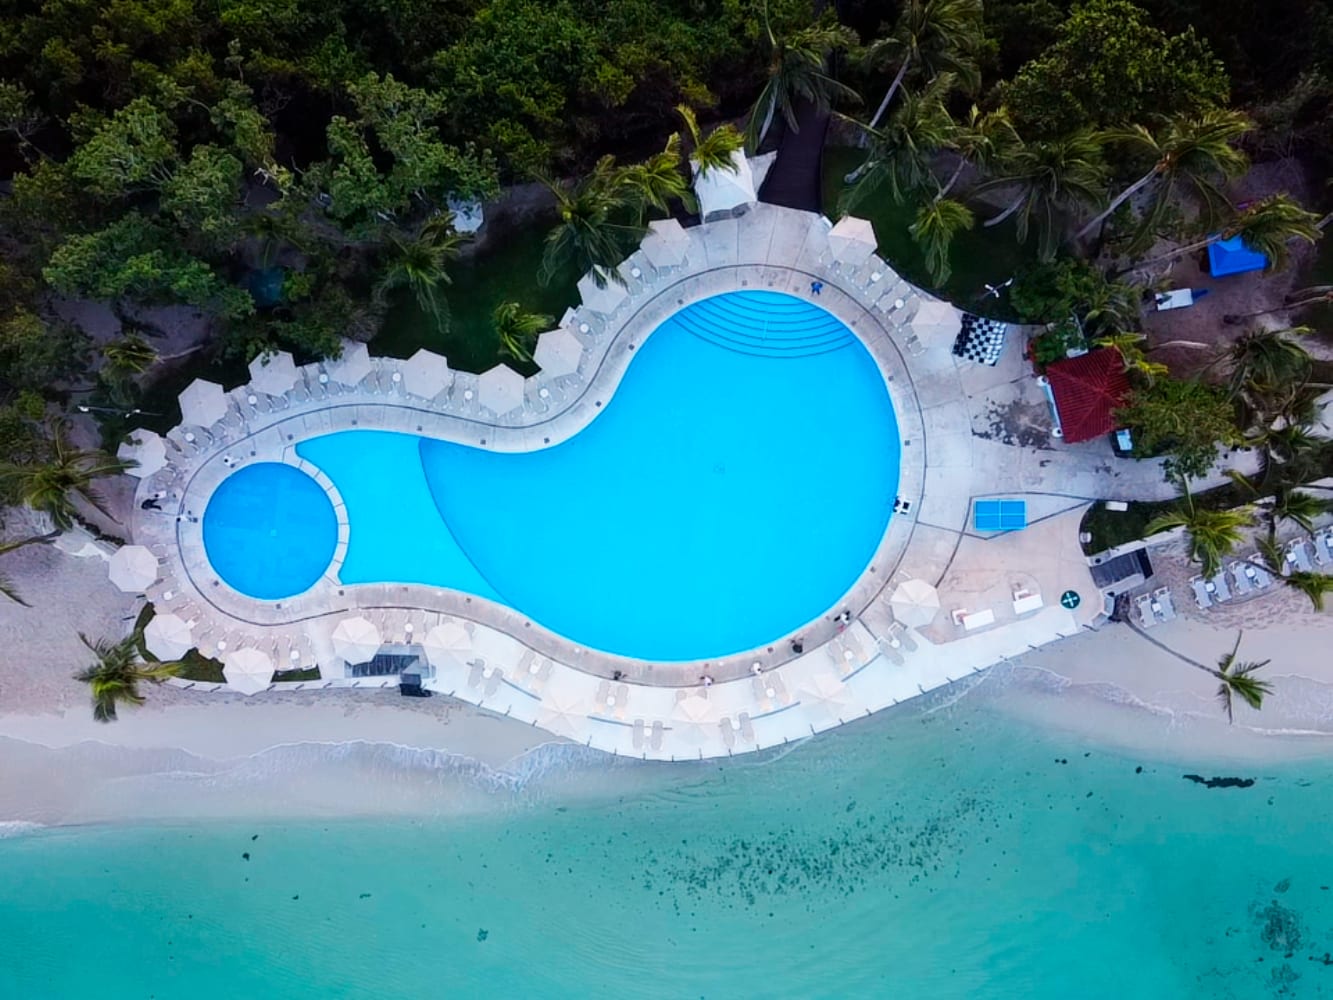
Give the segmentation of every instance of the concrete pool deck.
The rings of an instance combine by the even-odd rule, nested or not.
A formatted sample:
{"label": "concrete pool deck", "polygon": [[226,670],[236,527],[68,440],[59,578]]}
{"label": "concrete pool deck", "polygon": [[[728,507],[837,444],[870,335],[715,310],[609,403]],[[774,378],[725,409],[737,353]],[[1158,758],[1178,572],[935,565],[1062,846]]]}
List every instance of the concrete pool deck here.
{"label": "concrete pool deck", "polygon": [[[987,411],[1023,374],[1016,346],[997,369],[955,359],[950,338],[915,332],[911,321],[924,297],[874,256],[855,269],[838,265],[829,253],[829,221],[814,214],[757,203],[742,216],[692,227],[681,265],[655,270],[642,250],[621,265],[627,292],[611,291],[601,313],[582,305],[561,322],[583,346],[574,374],[526,379],[522,404],[501,415],[483,408],[479,376],[459,372],[430,400],[406,392],[408,361],[374,358],[340,385],[338,363],[304,366],[292,391],[279,398],[237,389],[228,394],[227,414],[210,427],[177,428],[167,436],[168,465],[140,481],[132,537],[159,557],[161,577],[146,593],[157,609],[190,620],[200,652],[220,657],[250,646],[268,653],[280,669],[319,664],[324,678],[301,687],[381,687],[398,678],[351,678],[333,650],[330,633],[346,616],[368,616],[388,644],[404,650],[440,622],[465,621],[473,648],[425,680],[427,687],[614,753],[665,759],[717,756],[781,744],[913,697],[1097,622],[1103,604],[1077,544],[1077,522],[1088,500],[1166,495],[1156,465],[1115,461],[1095,448],[1039,448],[984,433]],[[888,383],[903,443],[899,491],[911,512],[894,515],[867,571],[823,617],[764,647],[713,661],[650,663],[590,651],[539,627],[516,611],[457,592],[412,585],[341,585],[336,577],[349,533],[345,508],[328,478],[295,455],[295,444],[312,437],[350,428],[402,431],[508,452],[544,447],[581,431],[611,396],[643,339],[674,311],[695,300],[743,288],[781,291],[809,299],[813,281],[824,283],[816,301],[857,333]],[[330,495],[339,520],[339,544],[329,571],[314,588],[290,600],[263,603],[236,593],[216,578],[203,547],[201,517],[213,489],[236,467],[261,460],[292,463],[311,473]],[[1024,532],[985,539],[969,530],[972,500],[997,495],[1027,499],[1034,524]],[[911,577],[938,586],[942,608],[929,627],[914,631],[895,622],[889,598],[896,584]],[[1013,598],[1020,591],[1042,595],[1042,606],[1017,613]],[[826,477],[831,463],[866,461],[867,456],[811,456]],[[1070,589],[1082,598],[1072,610],[1057,602]],[[844,630],[833,618],[845,608],[854,618]],[[802,655],[789,646],[794,634],[804,641]]]}

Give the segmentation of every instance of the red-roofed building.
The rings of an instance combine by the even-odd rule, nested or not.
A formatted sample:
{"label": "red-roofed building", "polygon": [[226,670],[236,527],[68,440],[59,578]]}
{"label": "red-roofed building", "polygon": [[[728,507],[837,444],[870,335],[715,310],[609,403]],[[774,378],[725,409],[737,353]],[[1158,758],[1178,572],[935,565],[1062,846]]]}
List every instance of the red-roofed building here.
{"label": "red-roofed building", "polygon": [[1047,366],[1045,373],[1048,379],[1065,441],[1069,443],[1083,442],[1113,432],[1117,427],[1115,411],[1123,406],[1130,391],[1130,387],[1122,357],[1115,348],[1102,348],[1078,357],[1064,359]]}

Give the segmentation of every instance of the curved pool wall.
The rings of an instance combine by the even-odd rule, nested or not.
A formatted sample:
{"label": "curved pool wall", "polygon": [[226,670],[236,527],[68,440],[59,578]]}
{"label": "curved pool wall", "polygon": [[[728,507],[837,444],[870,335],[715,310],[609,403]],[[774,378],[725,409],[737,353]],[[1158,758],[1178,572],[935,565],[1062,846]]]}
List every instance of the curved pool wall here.
{"label": "curved pool wall", "polygon": [[351,533],[338,576],[342,584],[401,583],[446,587],[505,605],[569,640],[605,652],[658,661],[705,659],[762,647],[825,613],[859,579],[886,533],[898,481],[899,441],[894,411],[881,370],[855,335],[820,307],[785,294],[747,290],[701,300],[671,315],[641,346],[615,393],[585,429],[551,448],[507,454],[410,434],[350,429],[297,443],[296,454],[328,476],[345,506]]}

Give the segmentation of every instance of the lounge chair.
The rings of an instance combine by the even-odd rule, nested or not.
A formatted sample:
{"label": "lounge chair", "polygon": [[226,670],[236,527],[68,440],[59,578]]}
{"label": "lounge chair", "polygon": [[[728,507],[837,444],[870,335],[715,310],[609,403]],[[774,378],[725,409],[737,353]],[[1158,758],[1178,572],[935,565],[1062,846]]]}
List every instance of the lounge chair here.
{"label": "lounge chair", "polygon": [[1247,558],[1247,575],[1258,590],[1267,589],[1272,583],[1271,576],[1267,570],[1261,557],[1258,553],[1252,553]]}
{"label": "lounge chair", "polygon": [[1230,601],[1232,596],[1226,578],[1225,570],[1219,569],[1208,582],[1216,601],[1220,603]]}
{"label": "lounge chair", "polygon": [[893,663],[898,666],[903,666],[904,662],[903,658],[899,650],[890,639],[882,637],[876,641],[883,655]]}
{"label": "lounge chair", "polygon": [[1190,582],[1196,603],[1200,609],[1206,609],[1210,607],[1213,602],[1206,585],[1202,577],[1194,576]]}
{"label": "lounge chair", "polygon": [[748,713],[740,713],[738,719],[740,732],[743,739],[750,743],[755,743],[757,742],[751,718]]}
{"label": "lounge chair", "polygon": [[730,750],[734,748],[735,743],[736,731],[730,718],[724,717],[719,722],[719,727],[724,745]]}
{"label": "lounge chair", "polygon": [[661,749],[664,730],[664,724],[660,719],[653,722],[649,739],[649,745],[655,752]]}
{"label": "lounge chair", "polygon": [[1170,621],[1176,618],[1176,613],[1171,593],[1168,588],[1163,587],[1155,591],[1154,595],[1157,599],[1160,609],[1160,613],[1163,621]]}
{"label": "lounge chair", "polygon": [[1252,581],[1248,577],[1242,564],[1234,562],[1226,566],[1234,586],[1236,596],[1241,597],[1249,596],[1253,589]]}
{"label": "lounge chair", "polygon": [[1140,624],[1145,628],[1153,627],[1157,622],[1156,617],[1152,608],[1152,600],[1151,596],[1147,594],[1137,596],[1136,602]]}
{"label": "lounge chair", "polygon": [[1333,565],[1333,545],[1330,541],[1333,537],[1333,529],[1324,529],[1315,533],[1313,541],[1315,562],[1320,566],[1326,568]]}
{"label": "lounge chair", "polygon": [[636,719],[633,724],[632,733],[632,744],[635,750],[642,750],[645,742],[645,720],[641,719]]}
{"label": "lounge chair", "polygon": [[1304,539],[1296,539],[1289,543],[1286,549],[1287,562],[1301,572],[1313,572],[1313,567],[1308,548]]}

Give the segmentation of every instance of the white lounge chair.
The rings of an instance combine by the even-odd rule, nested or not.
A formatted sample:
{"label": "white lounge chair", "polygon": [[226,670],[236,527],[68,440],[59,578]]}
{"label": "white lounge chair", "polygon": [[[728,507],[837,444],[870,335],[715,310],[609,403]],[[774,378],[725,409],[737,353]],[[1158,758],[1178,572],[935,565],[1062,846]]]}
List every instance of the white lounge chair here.
{"label": "white lounge chair", "polygon": [[1205,609],[1210,608],[1213,602],[1211,596],[1203,578],[1199,576],[1194,576],[1190,582],[1196,603],[1200,609]]}

